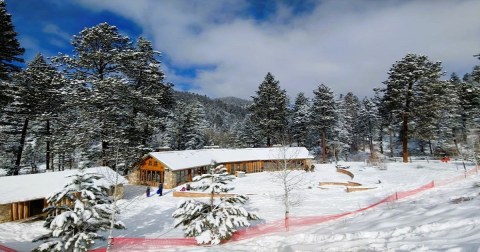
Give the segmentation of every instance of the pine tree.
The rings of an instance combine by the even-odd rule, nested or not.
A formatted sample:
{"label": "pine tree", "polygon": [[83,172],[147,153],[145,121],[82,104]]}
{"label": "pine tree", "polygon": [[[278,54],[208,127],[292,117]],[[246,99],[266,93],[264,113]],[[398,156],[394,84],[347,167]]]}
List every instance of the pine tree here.
{"label": "pine tree", "polygon": [[266,74],[264,81],[260,84],[258,92],[256,91],[257,96],[253,96],[253,104],[248,108],[252,113],[252,121],[258,126],[261,131],[262,136],[266,138],[266,145],[271,146],[273,142],[280,140],[285,132],[287,124],[287,109],[288,101],[285,90],[280,89],[279,83],[270,72]]}
{"label": "pine tree", "polygon": [[437,128],[440,117],[440,99],[442,88],[440,81],[436,83],[419,83],[415,92],[416,99],[412,103],[412,122],[411,133],[412,137],[420,141],[420,149],[421,153],[424,153],[424,146],[432,140],[434,139],[437,133]]}
{"label": "pine tree", "polygon": [[370,153],[371,158],[375,158],[375,149],[373,144],[374,136],[378,133],[375,133],[379,130],[380,122],[380,118],[377,106],[376,105],[374,99],[363,98],[362,105],[359,112],[359,128],[362,135],[366,136],[369,145]]}
{"label": "pine tree", "polygon": [[203,106],[197,101],[191,104],[186,104],[182,102],[177,103],[174,111],[168,116],[165,137],[165,141],[167,145],[176,150],[193,149],[199,149],[208,143],[205,142],[205,131],[207,127]]}
{"label": "pine tree", "polygon": [[[90,160],[101,160],[102,165],[112,164],[113,156],[113,145],[118,145],[124,141],[128,125],[131,91],[128,80],[122,71],[126,63],[132,56],[133,51],[130,39],[120,34],[117,28],[106,23],[102,23],[90,28],[86,28],[73,38],[74,56],[63,55],[53,58],[54,62],[59,63],[70,76],[73,85],[77,85],[75,95],[80,97],[78,105],[85,120],[75,126],[80,130],[88,128],[85,141],[96,141],[101,143],[100,149],[85,146],[91,154]],[[89,121],[89,125],[84,124]]]}
{"label": "pine tree", "polygon": [[[346,105],[345,100],[341,94],[339,99],[335,103],[335,121],[332,130],[331,135],[332,133],[330,145],[334,155],[335,161],[338,161],[341,154],[349,152],[349,144],[352,140],[351,139],[352,137],[350,127],[353,125],[348,125],[347,122],[351,122],[350,117],[346,111]],[[348,153],[344,156],[348,157]]]}
{"label": "pine tree", "polygon": [[161,54],[153,49],[150,41],[140,37],[137,42],[133,52],[124,62],[122,67],[122,71],[127,76],[132,88],[129,101],[131,107],[130,112],[131,114],[128,119],[128,127],[126,135],[130,146],[136,148],[130,148],[130,153],[132,153],[132,159],[137,159],[146,153],[144,151],[149,149],[152,136],[157,133],[165,127],[164,122],[174,103],[172,85],[164,83],[164,74],[160,66],[160,61],[157,59]]}
{"label": "pine tree", "polygon": [[305,144],[308,132],[308,128],[310,120],[311,115],[310,114],[310,105],[309,99],[305,97],[304,93],[299,93],[296,98],[292,111],[291,116],[291,124],[290,129],[292,136],[293,140],[296,141],[298,146],[304,146]]}
{"label": "pine tree", "polygon": [[360,142],[359,138],[360,138],[358,131],[359,123],[359,110],[361,105],[359,100],[357,96],[350,92],[349,92],[344,96],[345,116],[344,118],[345,122],[345,126],[348,136],[350,140],[349,144],[350,146],[350,151],[354,152],[358,150],[359,142]]}
{"label": "pine tree", "polygon": [[[100,231],[105,231],[109,229],[113,220],[114,222],[114,228],[121,229],[126,227],[122,223],[111,219],[113,211],[118,211],[112,207],[113,200],[108,195],[108,188],[99,184],[97,181],[103,178],[102,174],[86,173],[81,169],[78,174],[70,176],[73,180],[66,185],[63,190],[49,197],[47,201],[50,206],[43,210],[49,214],[43,226],[50,232],[37,238],[33,241],[46,241],[34,251],[87,251],[97,239],[106,239],[97,233]],[[73,202],[70,204],[65,204],[65,202]]]}
{"label": "pine tree", "polygon": [[[440,82],[441,87],[439,93],[438,108],[436,108],[438,115],[438,121],[436,125],[436,130],[434,139],[437,140],[436,150],[446,154],[452,143],[456,143],[461,140],[464,129],[462,125],[462,108],[459,93],[459,89],[461,89],[462,82],[455,73],[452,73],[449,81]],[[434,149],[431,142],[429,142],[430,153],[433,153]]]}
{"label": "pine tree", "polygon": [[417,89],[423,85],[427,85],[431,83],[437,83],[442,73],[441,62],[433,62],[429,60],[427,56],[412,54],[407,54],[401,61],[397,61],[392,67],[389,72],[389,78],[383,83],[387,86],[382,90],[384,94],[383,99],[387,113],[391,112],[396,120],[401,122],[401,135],[403,155],[403,162],[408,162],[408,142],[410,135],[409,124],[415,120],[413,112],[413,105],[419,98]]}
{"label": "pine tree", "polygon": [[[12,23],[11,19],[11,15],[7,12],[6,8],[6,4],[4,0],[0,0],[0,80],[9,80],[12,73],[19,72],[22,68],[17,64],[24,62],[20,56],[24,54],[25,49],[21,47],[17,39],[17,34]],[[0,90],[0,103],[6,101],[4,96],[3,98],[4,90]]]}
{"label": "pine tree", "polygon": [[50,124],[53,118],[59,113],[58,109],[62,103],[62,99],[60,93],[65,80],[51,65],[47,64],[43,56],[39,54],[30,62],[24,71],[14,75],[12,80],[15,92],[13,94],[14,102],[7,107],[2,118],[2,124],[8,126],[4,128],[10,134],[18,136],[19,142],[17,146],[15,164],[13,174],[16,175],[21,164],[22,155],[29,128],[34,121],[43,122],[44,127],[40,132],[36,132],[47,144],[46,160],[49,158],[49,146],[51,134],[50,128]]}
{"label": "pine tree", "polygon": [[248,114],[243,121],[239,124],[239,128],[236,134],[236,138],[235,142],[237,147],[256,147],[263,146],[261,145],[265,142],[264,140],[261,136],[260,130],[256,125],[251,119],[251,114]]}
{"label": "pine tree", "polygon": [[313,91],[314,95],[313,104],[311,110],[311,124],[313,130],[321,132],[322,159],[323,162],[326,162],[327,156],[327,132],[330,131],[331,132],[335,123],[335,102],[333,92],[328,87],[323,84],[321,84],[318,89]]}
{"label": "pine tree", "polygon": [[245,208],[241,206],[247,202],[248,197],[243,195],[239,195],[217,198],[214,196],[234,190],[226,185],[236,177],[228,174],[226,168],[222,165],[216,165],[214,164],[208,173],[200,176],[196,176],[193,180],[192,189],[204,192],[210,194],[209,202],[205,202],[196,200],[187,200],[179,204],[172,216],[175,220],[175,227],[184,226],[184,233],[186,237],[195,237],[198,244],[210,244],[215,245],[220,243],[221,241],[230,239],[234,232],[240,227],[249,227],[249,221],[259,219],[256,214],[248,212]]}

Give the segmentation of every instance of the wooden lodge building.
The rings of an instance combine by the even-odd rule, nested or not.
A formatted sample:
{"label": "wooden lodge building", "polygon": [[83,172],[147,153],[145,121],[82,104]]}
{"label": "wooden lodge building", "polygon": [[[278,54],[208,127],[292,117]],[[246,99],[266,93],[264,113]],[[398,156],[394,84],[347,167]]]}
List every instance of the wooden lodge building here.
{"label": "wooden lodge building", "polygon": [[[43,210],[47,205],[47,199],[55,193],[62,190],[66,184],[70,182],[72,178],[67,176],[78,174],[78,169],[55,172],[51,172],[23,175],[0,177],[0,223],[5,222],[21,220],[44,214]],[[125,184],[129,182],[122,176],[115,177],[115,171],[107,167],[97,167],[95,168],[89,168],[84,171],[87,173],[95,173],[103,175],[104,179],[99,180],[99,183],[108,187],[113,186],[116,180],[120,184]],[[117,190],[117,197],[123,197],[123,186],[118,192]],[[69,203],[66,199],[61,204]]]}
{"label": "wooden lodge building", "polygon": [[234,175],[238,172],[252,173],[278,169],[283,161],[287,160],[289,167],[302,169],[310,166],[313,158],[309,153],[307,149],[303,147],[272,147],[270,148],[221,149],[208,149],[176,151],[151,152],[140,161],[136,170],[129,175],[129,180],[130,184],[147,185],[157,187],[161,181],[164,184],[164,188],[172,188],[187,182],[191,182],[194,177],[208,172],[209,167],[214,163],[223,164],[229,173]]}

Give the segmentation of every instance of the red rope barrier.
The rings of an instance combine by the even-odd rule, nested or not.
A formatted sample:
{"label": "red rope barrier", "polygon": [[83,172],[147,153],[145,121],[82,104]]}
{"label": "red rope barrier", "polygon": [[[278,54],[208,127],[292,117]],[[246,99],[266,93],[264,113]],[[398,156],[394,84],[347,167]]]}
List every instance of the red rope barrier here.
{"label": "red rope barrier", "polygon": [[0,251],[5,252],[17,252],[16,250],[9,248],[0,244]]}

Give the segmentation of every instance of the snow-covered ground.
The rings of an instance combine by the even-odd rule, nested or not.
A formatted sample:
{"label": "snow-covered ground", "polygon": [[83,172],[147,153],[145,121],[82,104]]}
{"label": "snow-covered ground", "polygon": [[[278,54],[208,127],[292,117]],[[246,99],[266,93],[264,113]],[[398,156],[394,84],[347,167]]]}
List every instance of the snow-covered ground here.
{"label": "snow-covered ground", "polygon": [[[466,179],[443,186],[436,187],[408,198],[383,204],[363,212],[320,224],[293,229],[288,232],[272,233],[249,239],[226,243],[215,247],[190,246],[167,248],[173,251],[223,251],[227,250],[240,251],[480,251],[480,216],[477,211],[480,204],[480,176],[474,175]],[[337,173],[333,164],[317,164],[314,173],[305,173],[305,183],[298,196],[302,199],[301,205],[291,210],[291,216],[319,216],[347,212],[368,206],[396,192],[405,191],[424,185],[434,180],[439,181],[464,174],[463,164],[457,163],[442,163],[438,161],[415,161],[409,164],[397,163],[389,163],[386,170],[366,166],[362,163],[342,163],[351,167],[347,169],[355,175],[353,179],[344,174]],[[173,220],[171,215],[182,198],[173,198],[170,190],[166,190],[164,196],[145,197],[145,186],[126,186],[126,196],[119,203],[122,212],[119,217],[127,226],[127,230],[114,230],[113,237],[168,238],[178,238],[183,236],[182,230],[173,228]],[[254,211],[262,218],[262,222],[270,223],[283,218],[283,208],[279,198],[281,191],[280,185],[273,183],[268,172],[247,175],[234,181],[235,192],[250,195],[250,200],[246,206],[249,210]],[[28,251],[37,246],[29,241],[34,237],[45,232],[42,227],[43,222],[0,224],[0,244],[21,251]],[[347,193],[343,186],[317,186],[321,182],[340,182],[355,181],[372,190]],[[467,164],[467,169],[472,169],[474,164]],[[100,247],[107,243],[97,242]]]}

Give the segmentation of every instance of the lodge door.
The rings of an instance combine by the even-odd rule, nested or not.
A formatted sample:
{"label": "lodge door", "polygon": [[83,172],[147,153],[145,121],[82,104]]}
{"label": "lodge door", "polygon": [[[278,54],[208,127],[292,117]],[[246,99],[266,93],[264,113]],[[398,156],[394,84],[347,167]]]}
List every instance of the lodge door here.
{"label": "lodge door", "polygon": [[30,201],[30,216],[34,216],[43,213],[44,205],[44,199],[40,199],[36,200]]}

